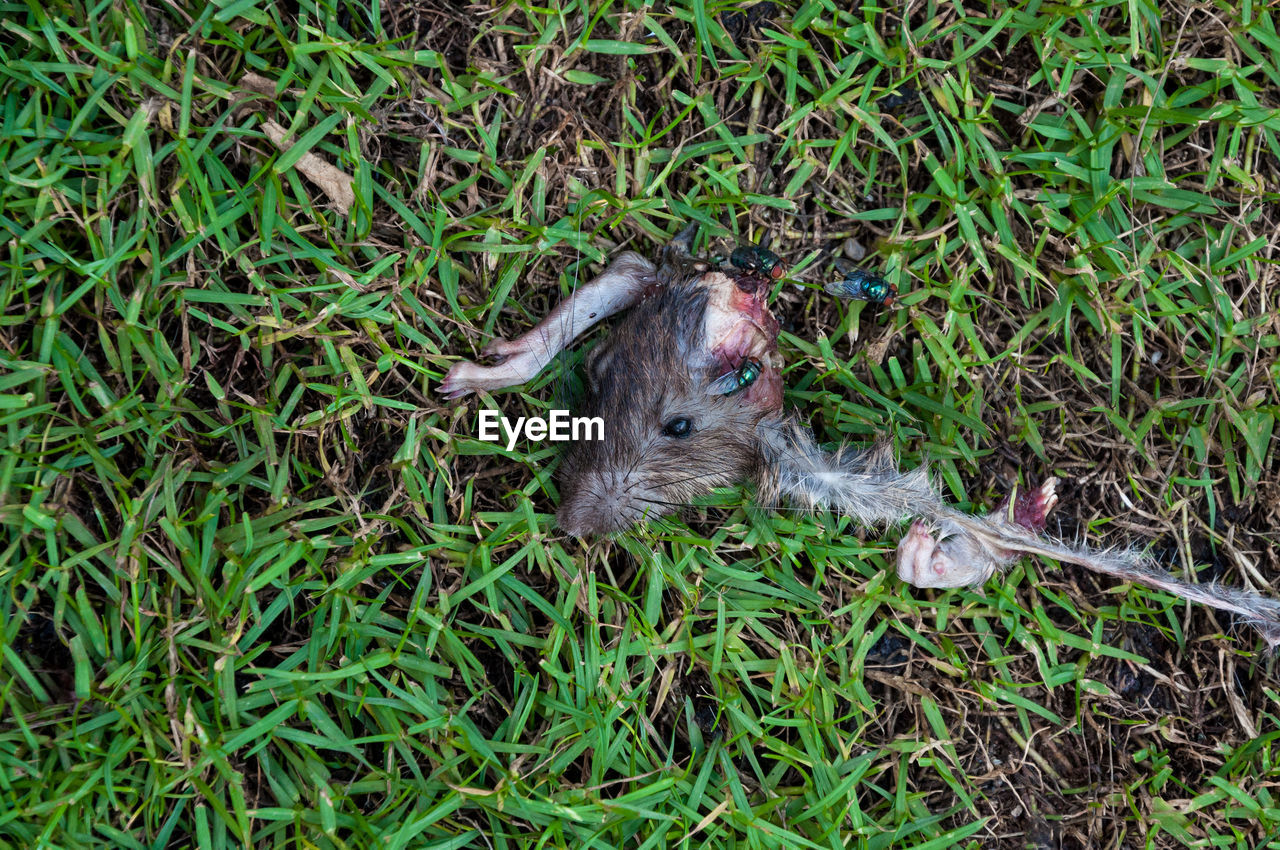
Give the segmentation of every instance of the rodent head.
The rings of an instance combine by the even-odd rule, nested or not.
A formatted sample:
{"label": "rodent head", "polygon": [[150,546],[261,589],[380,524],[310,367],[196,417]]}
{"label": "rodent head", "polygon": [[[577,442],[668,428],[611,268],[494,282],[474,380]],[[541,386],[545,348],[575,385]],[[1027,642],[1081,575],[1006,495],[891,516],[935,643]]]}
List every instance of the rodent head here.
{"label": "rodent head", "polygon": [[[756,426],[781,407],[780,359],[776,347],[777,323],[766,306],[771,279],[759,273],[726,273],[701,265],[684,264],[659,271],[665,282],[654,295],[639,303],[587,360],[588,396],[583,413],[604,420],[604,440],[573,443],[564,458],[561,475],[564,485],[557,521],[564,530],[578,536],[621,531],[641,520],[666,515],[716,487],[734,485],[757,476],[762,465]],[[731,373],[745,376],[733,390]]]}

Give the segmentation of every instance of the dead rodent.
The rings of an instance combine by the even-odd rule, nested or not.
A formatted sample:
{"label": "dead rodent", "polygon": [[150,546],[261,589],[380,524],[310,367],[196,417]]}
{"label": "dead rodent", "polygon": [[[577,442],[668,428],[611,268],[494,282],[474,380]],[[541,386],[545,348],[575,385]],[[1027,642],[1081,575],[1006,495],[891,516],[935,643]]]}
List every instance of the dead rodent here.
{"label": "dead rodent", "polygon": [[[1045,555],[1125,580],[1141,582],[1237,614],[1256,627],[1272,646],[1280,644],[1280,603],[1248,590],[1192,584],[1165,572],[1138,551],[1105,552],[1041,537],[1046,518],[1058,501],[1052,479],[1037,490],[1016,494],[987,516],[967,516],[944,503],[924,468],[900,472],[889,449],[825,451],[795,417],[783,412],[776,322],[766,302],[780,270],[777,257],[762,248],[739,249],[724,267],[691,258],[689,251],[693,231],[687,229],[665,250],[658,268],[633,252],[622,255],[527,334],[512,342],[498,340],[486,350],[499,361],[488,367],[466,362],[455,365],[440,388],[447,397],[519,384],[533,377],[563,348],[595,322],[626,307],[634,308],[587,360],[588,394],[580,412],[604,419],[603,440],[571,443],[561,466],[562,502],[556,517],[561,528],[578,537],[620,531],[640,521],[667,515],[716,487],[753,482],[764,505],[783,498],[807,508],[838,510],[869,526],[917,519],[898,547],[898,576],[917,587],[953,587],[980,583],[1024,553]],[[887,302],[893,290],[863,285],[855,296]],[[836,288],[848,298],[850,286]]]}
{"label": "dead rodent", "polygon": [[765,470],[757,429],[778,417],[783,399],[777,347],[778,324],[767,306],[777,263],[761,264],[751,254],[737,254],[742,267],[699,261],[690,255],[691,228],[664,250],[660,267],[654,267],[635,254],[624,254],[526,335],[512,342],[498,341],[486,350],[501,360],[488,368],[465,362],[452,368],[441,389],[449,397],[526,381],[592,323],[629,305],[633,309],[592,352],[586,365],[588,395],[576,413],[604,420],[603,440],[571,443],[561,466],[563,501],[556,517],[563,530],[579,536],[620,531],[644,519],[665,515],[714,488],[759,479]]}
{"label": "dead rodent", "polygon": [[772,279],[756,272],[731,269],[718,270],[672,257],[657,271],[660,284],[655,294],[642,300],[592,353],[586,365],[588,394],[581,412],[604,420],[604,440],[571,443],[561,466],[563,500],[556,519],[564,531],[581,536],[622,530],[641,520],[666,514],[711,489],[758,479],[764,470],[757,428],[782,409],[782,388],[776,342],[777,324],[766,305]]}

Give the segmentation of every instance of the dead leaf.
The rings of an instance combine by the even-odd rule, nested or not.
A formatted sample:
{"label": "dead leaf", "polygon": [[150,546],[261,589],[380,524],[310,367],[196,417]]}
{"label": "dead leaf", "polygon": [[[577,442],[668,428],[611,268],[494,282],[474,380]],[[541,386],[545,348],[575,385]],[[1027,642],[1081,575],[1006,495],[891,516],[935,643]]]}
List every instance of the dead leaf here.
{"label": "dead leaf", "polygon": [[[318,186],[343,215],[349,215],[349,211],[355,200],[352,177],[315,154],[308,152],[301,157],[296,164],[297,170]],[[266,119],[263,123],[264,132],[282,153],[289,150],[293,143],[285,141],[286,129],[273,119]]]}

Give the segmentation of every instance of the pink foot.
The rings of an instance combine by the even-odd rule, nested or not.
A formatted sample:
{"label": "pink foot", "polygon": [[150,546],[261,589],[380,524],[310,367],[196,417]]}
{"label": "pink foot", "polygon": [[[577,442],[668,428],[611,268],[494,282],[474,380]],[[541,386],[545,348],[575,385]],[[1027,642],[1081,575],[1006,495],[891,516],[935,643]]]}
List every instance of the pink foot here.
{"label": "pink foot", "polygon": [[900,543],[897,552],[897,575],[904,581],[916,587],[926,588],[935,587],[945,588],[966,586],[981,583],[993,573],[997,566],[993,559],[958,529],[951,530],[941,529],[935,533],[923,520],[915,520]]}
{"label": "pink foot", "polygon": [[936,545],[924,522],[918,519],[913,521],[906,534],[899,542],[896,559],[898,577],[904,581],[915,586],[921,586],[917,578],[927,578],[931,571],[931,561]]}
{"label": "pink foot", "polygon": [[457,374],[459,366],[473,365],[465,362],[454,366],[435,390],[446,399],[455,399],[463,397],[473,392],[472,386],[460,385]]}
{"label": "pink foot", "polygon": [[1016,495],[1011,511],[1007,495],[991,513],[990,517],[997,517],[1037,533],[1042,532],[1046,527],[1049,514],[1060,500],[1056,492],[1057,478],[1049,478],[1038,488],[1031,490],[1015,488]]}

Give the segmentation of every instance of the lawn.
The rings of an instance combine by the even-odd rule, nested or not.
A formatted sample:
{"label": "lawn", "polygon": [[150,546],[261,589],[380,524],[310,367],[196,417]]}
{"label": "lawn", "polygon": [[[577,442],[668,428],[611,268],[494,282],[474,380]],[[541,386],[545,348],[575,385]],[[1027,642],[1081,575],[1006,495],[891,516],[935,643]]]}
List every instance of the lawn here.
{"label": "lawn", "polygon": [[[1013,485],[1063,478],[1054,533],[1091,544],[1147,547],[1176,574],[1280,594],[1280,262],[1280,10],[1257,2],[905,3],[590,0],[465,6],[440,0],[58,3],[0,6],[0,359],[0,846],[19,848],[313,847],[1280,848],[1280,679],[1264,642],[1229,616],[1043,560],[1025,560],[979,589],[916,591],[892,575],[898,528],[862,529],[839,517],[757,507],[748,488],[717,491],[678,518],[607,539],[577,540],[556,529],[558,445],[480,441],[479,411],[525,416],[574,405],[583,355],[609,331],[594,332],[528,386],[451,403],[434,392],[446,370],[497,336],[518,336],[622,248],[652,255],[691,219],[709,256],[767,237],[792,270],[776,287],[786,398],[827,445],[891,438],[907,468],[928,460],[952,501],[982,511]],[[886,275],[901,295],[891,308],[835,302],[822,287],[853,267]]]}

